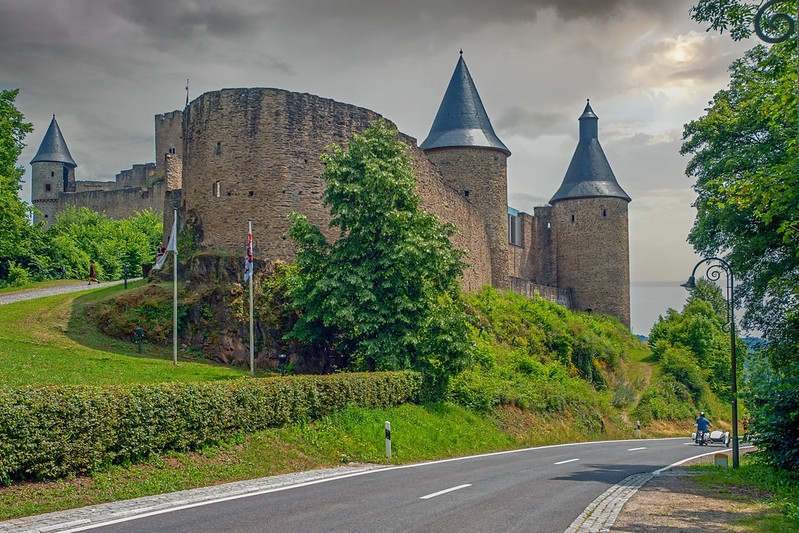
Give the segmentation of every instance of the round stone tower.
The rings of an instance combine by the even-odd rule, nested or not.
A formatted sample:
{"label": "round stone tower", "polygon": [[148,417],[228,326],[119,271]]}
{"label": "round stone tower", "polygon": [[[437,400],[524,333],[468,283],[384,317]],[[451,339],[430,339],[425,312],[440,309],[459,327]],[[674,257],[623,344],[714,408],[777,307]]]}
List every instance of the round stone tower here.
{"label": "round stone tower", "polygon": [[573,307],[578,310],[598,312],[615,316],[629,328],[630,320],[628,205],[631,199],[618,184],[598,140],[598,119],[588,102],[580,119],[580,135],[578,144],[561,186],[549,202],[553,207],[553,225],[557,262],[557,282],[559,287],[571,290]]}
{"label": "round stone tower", "polygon": [[59,194],[63,192],[75,192],[75,175],[74,170],[77,165],[72,158],[54,114],[52,120],[36,155],[31,161],[31,197],[33,206],[42,214],[34,214],[34,224],[43,221],[48,225],[53,222],[58,208]]}
{"label": "round stone tower", "polygon": [[478,211],[484,219],[489,240],[491,259],[491,277],[493,286],[499,288],[509,288],[508,266],[507,158],[511,153],[496,135],[466,65],[461,52],[460,56],[428,136],[420,147],[441,172],[446,184],[465,197]]}

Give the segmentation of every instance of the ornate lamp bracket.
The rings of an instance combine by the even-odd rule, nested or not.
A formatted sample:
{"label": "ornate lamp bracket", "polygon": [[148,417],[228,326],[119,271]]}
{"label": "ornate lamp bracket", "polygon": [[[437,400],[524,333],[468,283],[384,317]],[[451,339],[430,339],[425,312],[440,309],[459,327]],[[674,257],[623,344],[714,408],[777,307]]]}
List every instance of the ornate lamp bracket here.
{"label": "ornate lamp bracket", "polygon": [[786,3],[791,0],[769,0],[760,7],[755,16],[754,23],[755,31],[762,40],[769,43],[777,43],[786,41],[791,37],[795,30],[796,26],[796,22],[791,14],[776,12],[771,8],[776,4]]}

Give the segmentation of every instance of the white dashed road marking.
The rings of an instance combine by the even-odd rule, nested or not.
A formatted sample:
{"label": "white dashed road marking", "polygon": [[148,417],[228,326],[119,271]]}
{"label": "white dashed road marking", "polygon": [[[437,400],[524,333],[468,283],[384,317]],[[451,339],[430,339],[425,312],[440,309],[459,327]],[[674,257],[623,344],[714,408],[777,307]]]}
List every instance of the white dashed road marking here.
{"label": "white dashed road marking", "polygon": [[420,497],[420,499],[429,499],[451,492],[466,488],[471,486],[471,484],[465,484],[450,488]]}

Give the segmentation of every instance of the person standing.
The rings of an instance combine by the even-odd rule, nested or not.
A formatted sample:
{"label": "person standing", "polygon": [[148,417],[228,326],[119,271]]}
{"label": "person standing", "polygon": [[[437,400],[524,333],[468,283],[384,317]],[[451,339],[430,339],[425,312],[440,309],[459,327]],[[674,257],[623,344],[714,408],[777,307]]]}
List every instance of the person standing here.
{"label": "person standing", "polygon": [[90,264],[89,283],[87,284],[91,285],[92,282],[99,283],[97,279],[96,269],[95,268],[95,264],[93,260],[90,260]]}

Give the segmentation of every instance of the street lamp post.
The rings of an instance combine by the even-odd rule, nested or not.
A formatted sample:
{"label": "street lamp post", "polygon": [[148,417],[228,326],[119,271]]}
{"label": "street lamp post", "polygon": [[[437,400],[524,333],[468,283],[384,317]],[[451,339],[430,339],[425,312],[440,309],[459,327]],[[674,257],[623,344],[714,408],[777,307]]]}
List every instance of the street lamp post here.
{"label": "street lamp post", "polygon": [[721,276],[721,271],[725,272],[727,284],[728,322],[726,326],[729,327],[731,358],[731,384],[732,406],[732,438],[733,468],[739,468],[738,418],[737,405],[736,339],[734,311],[734,277],[732,268],[725,260],[715,257],[702,259],[696,264],[688,281],[681,285],[690,291],[696,289],[695,275],[698,268],[704,263],[709,264],[705,276],[712,281],[718,281]]}

